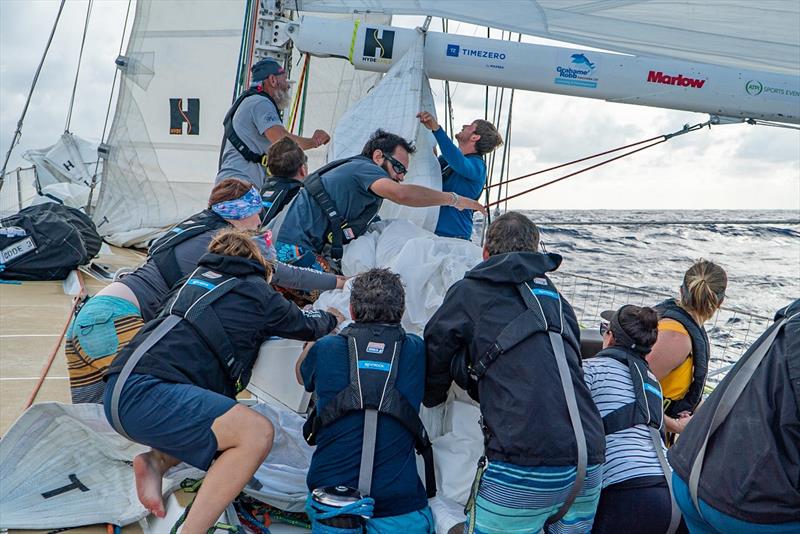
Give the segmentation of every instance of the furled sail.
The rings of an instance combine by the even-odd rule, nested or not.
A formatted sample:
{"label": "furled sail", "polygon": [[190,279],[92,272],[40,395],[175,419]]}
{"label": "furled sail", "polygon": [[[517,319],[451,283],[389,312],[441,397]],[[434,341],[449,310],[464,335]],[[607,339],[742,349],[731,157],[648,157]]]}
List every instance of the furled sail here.
{"label": "furled sail", "polygon": [[125,56],[121,60],[121,85],[115,114],[108,141],[109,151],[94,219],[100,232],[111,243],[124,246],[142,244],[166,227],[203,208],[216,174],[221,139],[223,134],[222,119],[231,101],[243,27],[244,0],[178,0],[167,2],[144,0],[136,3],[136,14]]}
{"label": "furled sail", "polygon": [[794,75],[800,70],[800,2],[772,0],[756,2],[749,0],[615,0],[596,2],[581,0],[495,0],[491,1],[437,0],[296,0],[301,11],[339,12],[375,12],[396,15],[425,15],[443,17],[550,39],[625,53],[674,59]]}

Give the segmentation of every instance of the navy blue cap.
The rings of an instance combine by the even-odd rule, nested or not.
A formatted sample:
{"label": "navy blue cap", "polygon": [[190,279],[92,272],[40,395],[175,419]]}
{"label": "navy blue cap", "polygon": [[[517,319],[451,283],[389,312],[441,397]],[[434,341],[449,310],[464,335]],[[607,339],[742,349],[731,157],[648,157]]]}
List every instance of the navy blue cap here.
{"label": "navy blue cap", "polygon": [[257,62],[251,67],[252,79],[254,83],[260,82],[271,75],[279,76],[286,73],[285,69],[275,60],[271,58],[266,58]]}

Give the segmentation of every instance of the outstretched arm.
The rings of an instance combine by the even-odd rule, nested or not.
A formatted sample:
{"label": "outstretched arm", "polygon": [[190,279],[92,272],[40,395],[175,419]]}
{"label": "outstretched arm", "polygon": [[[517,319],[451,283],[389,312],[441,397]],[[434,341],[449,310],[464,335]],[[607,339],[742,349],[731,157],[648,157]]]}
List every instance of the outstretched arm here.
{"label": "outstretched arm", "polygon": [[302,137],[288,132],[283,125],[276,125],[267,129],[264,134],[271,143],[275,143],[284,137],[288,137],[295,141],[300,148],[304,150],[313,149],[328,143],[331,137],[323,130],[316,130],[311,137]]}
{"label": "outstretched arm", "polygon": [[439,191],[425,187],[411,184],[401,184],[389,178],[382,178],[377,180],[370,186],[370,190],[377,195],[401,205],[413,207],[448,206],[454,207],[460,210],[469,209],[482,212],[484,211],[483,205],[476,201],[453,193]]}

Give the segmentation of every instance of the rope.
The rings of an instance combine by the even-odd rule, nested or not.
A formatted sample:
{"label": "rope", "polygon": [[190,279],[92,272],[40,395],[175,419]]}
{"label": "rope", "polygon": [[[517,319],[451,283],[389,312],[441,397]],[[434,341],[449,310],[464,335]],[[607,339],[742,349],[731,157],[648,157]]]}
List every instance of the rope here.
{"label": "rope", "polygon": [[374,499],[366,497],[343,507],[333,507],[317,502],[309,495],[306,502],[306,511],[312,524],[312,529],[315,534],[361,534],[363,530],[361,526],[354,529],[350,528],[333,527],[320,523],[320,521],[346,515],[355,516],[360,516],[366,518],[371,518],[374,510]]}
{"label": "rope", "polygon": [[[487,209],[491,207],[561,181],[579,174],[644,150],[665,142],[677,136],[701,129],[712,124],[714,120],[713,118],[708,121],[690,126],[687,123],[682,129],[672,133],[663,135],[607,151],[574,161],[510,180],[507,182],[512,182],[527,177],[575,163],[587,160],[635,146],[650,142],[655,141],[642,147],[638,148],[569,174],[549,181],[519,193],[508,196],[486,206]],[[501,182],[494,185],[501,185],[505,182]],[[493,185],[487,187],[493,187]]]}
{"label": "rope", "polygon": [[305,82],[307,79],[307,73],[311,55],[306,52],[302,70],[299,77],[298,88],[294,96],[294,101],[292,104],[292,110],[289,119],[289,131],[294,133],[300,102],[304,95],[306,86]]}
{"label": "rope", "polygon": [[79,54],[78,62],[68,110],[64,131],[69,132],[74,103],[80,71],[82,63],[82,57],[86,38],[88,31],[88,27],[93,4],[93,0],[89,0],[87,4],[87,10]]}
{"label": "rope", "polygon": [[[105,117],[104,125],[100,140],[101,145],[105,142],[107,130],[114,93],[119,73],[119,68],[115,69]],[[101,158],[98,156],[93,174],[86,206],[83,210],[89,215],[91,215],[91,208],[93,195],[97,182],[97,175]],[[118,56],[121,55],[127,28],[129,17],[131,4],[131,0],[129,0],[126,12],[126,16],[124,22],[122,35],[118,51]]]}
{"label": "rope", "polygon": [[56,356],[58,353],[67,330],[78,307],[84,299],[85,289],[82,276],[80,271],[75,271],[80,287],[79,294],[73,298],[71,309],[54,346],[40,373],[38,380],[25,403],[22,411],[27,410],[34,402],[43,383],[51,368]]}
{"label": "rope", "polygon": [[588,226],[597,225],[620,226],[682,226],[705,225],[800,225],[800,219],[788,219],[784,220],[712,220],[706,221],[700,220],[678,221],[569,221],[546,221],[536,222],[540,226]]}
{"label": "rope", "polygon": [[30,103],[33,92],[38,80],[39,75],[53,39],[59,20],[65,4],[66,0],[61,0],[60,5],[43,54],[34,76],[22,113],[17,124],[17,128],[14,133],[11,143],[6,155],[0,174],[0,192],[4,183],[7,166],[13,149],[18,143],[21,136],[22,125]]}

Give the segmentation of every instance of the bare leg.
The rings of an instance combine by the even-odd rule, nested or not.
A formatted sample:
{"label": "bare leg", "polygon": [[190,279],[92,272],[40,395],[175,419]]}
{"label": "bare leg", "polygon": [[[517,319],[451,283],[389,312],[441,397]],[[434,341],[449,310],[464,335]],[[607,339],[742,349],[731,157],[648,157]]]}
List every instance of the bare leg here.
{"label": "bare leg", "polygon": [[133,466],[138,497],[143,506],[156,516],[162,518],[166,516],[162,495],[162,476],[170,468],[178,464],[179,460],[152,448],[151,451],[137,455],[133,461]]}
{"label": "bare leg", "polygon": [[211,428],[218,440],[218,450],[224,451],[210,467],[182,528],[182,534],[203,534],[213,526],[226,507],[241,491],[267,456],[272,446],[274,430],[270,421],[256,412],[242,405],[237,405],[215,420]]}

